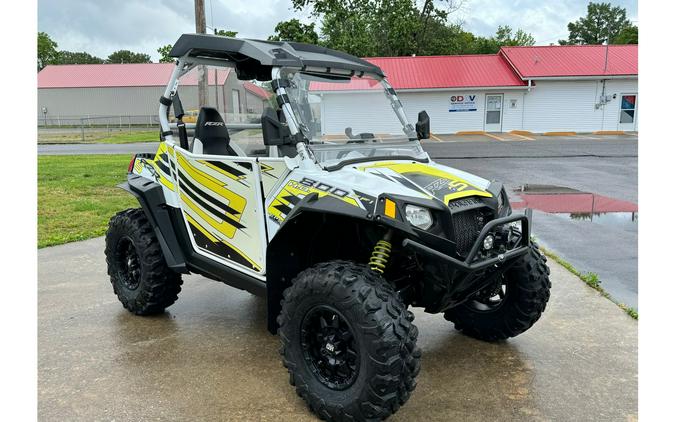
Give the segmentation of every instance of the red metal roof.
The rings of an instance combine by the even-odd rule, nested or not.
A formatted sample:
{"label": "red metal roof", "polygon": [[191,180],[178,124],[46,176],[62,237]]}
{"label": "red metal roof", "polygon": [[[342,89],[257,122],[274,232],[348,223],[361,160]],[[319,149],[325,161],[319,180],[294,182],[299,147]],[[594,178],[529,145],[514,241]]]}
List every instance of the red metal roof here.
{"label": "red metal roof", "polygon": [[476,87],[521,86],[526,84],[519,79],[505,60],[500,55],[461,55],[459,56],[432,56],[367,58],[367,60],[381,67],[387,76],[388,81],[396,89],[453,88]]}
{"label": "red metal roof", "polygon": [[244,89],[264,100],[268,99],[272,94],[261,87],[250,82],[247,81],[243,83]]}
{"label": "red metal roof", "polygon": [[[415,89],[456,88],[496,87],[513,86],[517,87],[527,85],[515,73],[507,62],[500,55],[461,55],[457,56],[376,57],[364,59],[382,68],[389,82],[396,90]],[[354,80],[349,83],[313,83],[311,89],[324,91],[380,89],[369,80]]]}
{"label": "red metal roof", "polygon": [[[394,88],[398,90],[415,89],[500,87],[518,87],[527,85],[522,79],[551,77],[638,75],[637,45],[609,46],[607,69],[605,70],[605,46],[589,46],[559,46],[503,47],[498,55],[489,55],[378,57],[365,59],[382,68]],[[137,64],[52,65],[44,68],[38,75],[38,88],[164,86],[167,82],[174,65],[173,63]],[[353,82],[348,84],[334,83],[313,84],[312,89],[328,90],[371,89],[368,83]],[[197,85],[196,69],[181,79],[181,85]],[[231,69],[219,69],[219,83],[224,82]],[[214,84],[214,71],[209,73],[209,84]],[[252,85],[251,92],[259,87]]]}
{"label": "red metal roof", "polygon": [[[608,47],[600,45],[582,45],[580,46],[543,46],[521,47],[502,47],[500,52],[513,66],[519,74],[525,79],[541,77],[609,76],[638,75],[638,45],[612,45]],[[607,55],[607,67],[605,71],[605,59]]]}
{"label": "red metal roof", "polygon": [[[175,66],[175,63],[145,63],[143,64],[94,64],[72,65],[49,65],[38,73],[38,88],[71,88],[94,87],[128,87],[151,86],[165,86]],[[190,73],[181,78],[181,85],[197,85],[197,72],[194,68]],[[218,69],[218,81],[221,85],[228,76],[230,68]],[[215,73],[212,68],[209,72],[209,84],[213,85],[215,81]]]}

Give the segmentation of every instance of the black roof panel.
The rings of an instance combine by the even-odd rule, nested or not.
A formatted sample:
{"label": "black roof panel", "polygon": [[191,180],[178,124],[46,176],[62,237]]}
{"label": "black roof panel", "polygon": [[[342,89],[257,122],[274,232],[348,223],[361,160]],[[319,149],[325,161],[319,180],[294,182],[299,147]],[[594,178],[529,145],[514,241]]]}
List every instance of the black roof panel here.
{"label": "black roof panel", "polygon": [[[174,45],[170,53],[171,57],[180,57],[187,54],[192,57],[204,57],[228,60],[236,64],[237,72],[241,79],[247,79],[247,76],[268,73],[272,66],[286,66],[303,68],[308,67],[325,67],[369,73],[384,76],[380,68],[360,58],[338,51],[314,45],[294,42],[251,40],[204,34],[183,34]],[[240,75],[240,66],[242,71]]]}

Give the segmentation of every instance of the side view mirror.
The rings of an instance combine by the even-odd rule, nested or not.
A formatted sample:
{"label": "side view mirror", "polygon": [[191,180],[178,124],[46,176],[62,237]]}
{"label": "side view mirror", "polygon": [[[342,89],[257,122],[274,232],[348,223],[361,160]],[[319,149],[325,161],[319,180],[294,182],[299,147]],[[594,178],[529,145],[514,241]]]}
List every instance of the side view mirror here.
{"label": "side view mirror", "polygon": [[430,121],[429,116],[426,111],[422,110],[424,111],[419,112],[418,116],[418,120],[416,124],[416,131],[418,139],[430,139]]}

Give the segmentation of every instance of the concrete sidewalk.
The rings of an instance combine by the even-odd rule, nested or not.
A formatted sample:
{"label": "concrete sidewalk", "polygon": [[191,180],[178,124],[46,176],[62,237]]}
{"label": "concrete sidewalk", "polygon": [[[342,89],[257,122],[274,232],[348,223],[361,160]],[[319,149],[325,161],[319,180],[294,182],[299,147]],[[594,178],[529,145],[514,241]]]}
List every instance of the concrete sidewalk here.
{"label": "concrete sidewalk", "polygon": [[[265,332],[265,300],[198,276],[187,276],[178,302],[158,317],[135,317],[123,309],[114,295],[105,271],[102,237],[90,240],[39,250],[38,315],[38,408],[39,420],[137,420],[229,420],[284,421],[316,420],[288,383],[288,374],[280,362],[278,338]],[[501,344],[482,343],[459,334],[439,315],[428,315],[414,308],[423,354],[418,386],[409,401],[390,421],[425,420],[475,420],[486,421],[531,420],[637,421],[637,322],[555,263],[550,262],[553,291],[546,313],[529,332]]]}

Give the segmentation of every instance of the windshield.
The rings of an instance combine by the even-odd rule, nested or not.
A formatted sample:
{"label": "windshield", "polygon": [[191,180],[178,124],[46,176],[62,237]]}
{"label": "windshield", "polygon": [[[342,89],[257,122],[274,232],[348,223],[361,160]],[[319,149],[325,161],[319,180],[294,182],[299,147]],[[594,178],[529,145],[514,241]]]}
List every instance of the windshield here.
{"label": "windshield", "polygon": [[[404,124],[396,113],[396,108],[405,116],[400,104],[387,90],[388,86],[383,80],[367,76],[355,77],[309,73],[286,69],[282,76],[289,81],[290,85],[286,90],[294,113],[299,121],[301,131],[310,142],[320,142],[328,140],[343,140],[369,138],[400,140],[409,138]],[[408,119],[404,117],[406,124]]]}
{"label": "windshield", "polygon": [[425,155],[416,139],[415,131],[408,122],[402,107],[385,81],[367,75],[359,77],[308,73],[286,68],[281,76],[290,82],[286,90],[294,114],[305,138],[309,140],[309,146],[318,161],[323,163],[365,157],[409,156],[415,158]]}

